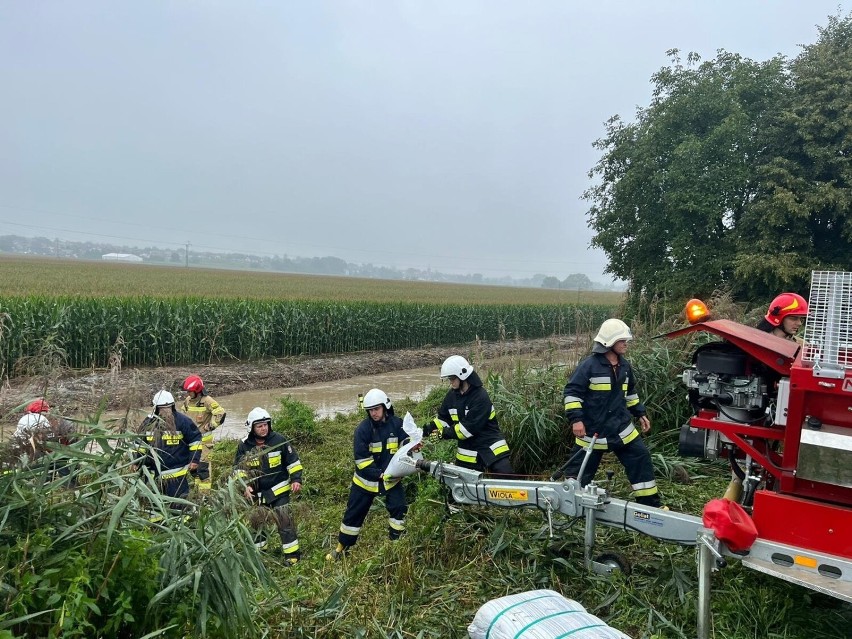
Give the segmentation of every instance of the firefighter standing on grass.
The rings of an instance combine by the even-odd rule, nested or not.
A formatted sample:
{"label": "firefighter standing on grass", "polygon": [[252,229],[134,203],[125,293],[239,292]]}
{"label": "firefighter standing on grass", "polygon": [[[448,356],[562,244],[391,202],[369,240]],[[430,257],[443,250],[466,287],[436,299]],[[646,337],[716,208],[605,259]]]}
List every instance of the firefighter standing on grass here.
{"label": "firefighter standing on grass", "polygon": [[271,512],[279,533],[285,559],[292,565],[300,560],[300,551],[295,523],[289,508],[290,495],[301,491],[303,468],[296,451],[283,435],[272,430],[272,418],[264,408],[256,407],[249,414],[246,421],[248,432],[245,438],[239,443],[234,463],[237,476],[246,480],[245,497],[260,508],[251,519],[252,525],[259,529],[255,544],[260,548],[265,548],[267,544],[263,527],[266,513]]}
{"label": "firefighter standing on grass", "polygon": [[478,375],[471,364],[458,354],[447,358],[441,366],[440,378],[449,379],[451,387],[439,408],[437,417],[423,427],[424,437],[431,436],[440,439],[458,440],[456,459],[458,465],[475,470],[486,470],[493,473],[510,475],[514,473],[509,457],[509,447],[499,427],[494,406]]}
{"label": "firefighter standing on grass", "polygon": [[583,475],[580,479],[581,485],[587,485],[592,480],[604,453],[609,450],[615,454],[625,469],[637,502],[648,506],[661,507],[661,502],[655,480],[651,456],[632,420],[637,417],[642,432],[647,433],[651,427],[644,405],[639,401],[634,373],[629,361],[623,358],[632,335],[628,326],[620,319],[607,319],[601,326],[594,340],[595,344],[591,355],[580,362],[564,389],[564,401],[565,415],[575,437],[575,444],[568,463],[563,469],[566,476],[576,478],[584,458],[583,452],[590,446],[593,434],[598,436]]}
{"label": "firefighter standing on grass", "polygon": [[189,493],[188,474],[197,468],[201,452],[201,434],[191,419],[176,410],[174,397],[168,391],[162,390],[155,394],[152,402],[154,411],[142,423],[142,438],[146,445],[138,449],[144,456],[143,462],[151,471],[157,479],[162,493],[170,497],[185,498]]}
{"label": "firefighter standing on grass", "polygon": [[212,471],[209,459],[210,452],[213,447],[213,431],[224,422],[226,414],[224,409],[211,397],[206,393],[202,379],[198,376],[190,375],[183,383],[182,389],[188,393],[182,404],[181,410],[193,420],[202,435],[202,443],[201,456],[197,470],[192,473],[197,489],[204,492],[210,491],[212,486]]}
{"label": "firefighter standing on grass", "polygon": [[394,415],[392,404],[386,393],[379,389],[370,389],[362,399],[367,416],[355,429],[353,444],[355,468],[346,509],[340,529],[336,549],[326,556],[327,560],[339,559],[356,543],[367,514],[375,498],[380,495],[385,496],[385,505],[388,512],[388,535],[391,540],[399,539],[405,531],[404,519],[407,511],[407,506],[404,489],[400,479],[386,476],[385,471],[393,455],[408,439],[401,419]]}

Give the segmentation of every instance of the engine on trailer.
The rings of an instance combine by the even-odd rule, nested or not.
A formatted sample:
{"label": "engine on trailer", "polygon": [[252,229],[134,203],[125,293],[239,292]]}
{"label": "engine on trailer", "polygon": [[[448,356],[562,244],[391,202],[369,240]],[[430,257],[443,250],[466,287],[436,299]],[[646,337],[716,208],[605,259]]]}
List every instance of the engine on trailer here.
{"label": "engine on trailer", "polygon": [[[739,348],[727,342],[711,342],[698,348],[693,357],[693,365],[682,373],[682,381],[688,390],[690,403],[694,414],[704,411],[712,411],[718,421],[742,424],[759,424],[769,420],[773,400],[768,389],[773,387],[778,376],[764,367]],[[715,431],[695,428],[686,423],[681,430],[678,450],[682,456],[690,456],[716,460],[720,455],[720,450],[728,444],[727,438]]]}
{"label": "engine on trailer", "polygon": [[682,380],[689,390],[690,401],[695,412],[701,408],[716,409],[719,413],[719,418],[737,422],[753,422],[763,417],[768,402],[767,384],[763,376],[749,371],[749,363],[747,354],[731,344],[716,342],[699,347],[694,356],[694,365],[683,372]]}

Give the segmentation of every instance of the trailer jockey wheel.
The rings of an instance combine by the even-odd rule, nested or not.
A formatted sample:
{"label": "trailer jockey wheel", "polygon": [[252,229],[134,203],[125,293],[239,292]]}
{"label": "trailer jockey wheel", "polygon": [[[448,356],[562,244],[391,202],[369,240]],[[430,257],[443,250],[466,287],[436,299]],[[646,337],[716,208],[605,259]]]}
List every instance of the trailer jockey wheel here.
{"label": "trailer jockey wheel", "polygon": [[631,566],[626,557],[618,553],[605,553],[598,556],[594,561],[609,567],[614,571],[619,571],[626,577],[630,575],[631,571]]}

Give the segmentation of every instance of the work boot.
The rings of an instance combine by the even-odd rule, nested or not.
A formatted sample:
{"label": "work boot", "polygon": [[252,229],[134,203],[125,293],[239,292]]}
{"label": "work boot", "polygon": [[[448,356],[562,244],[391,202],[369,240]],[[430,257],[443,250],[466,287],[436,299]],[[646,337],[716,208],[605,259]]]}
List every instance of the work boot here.
{"label": "work boot", "polygon": [[337,561],[344,557],[347,549],[340,543],[338,542],[336,548],[329,553],[325,557],[327,561]]}

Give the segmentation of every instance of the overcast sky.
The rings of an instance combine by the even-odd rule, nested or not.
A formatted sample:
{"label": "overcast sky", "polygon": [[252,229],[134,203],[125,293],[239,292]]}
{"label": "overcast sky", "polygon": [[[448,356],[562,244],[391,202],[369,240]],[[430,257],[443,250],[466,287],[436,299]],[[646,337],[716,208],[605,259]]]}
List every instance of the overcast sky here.
{"label": "overcast sky", "polygon": [[302,256],[333,255],[352,262],[520,277],[582,273],[604,282],[605,255],[590,248],[583,191],[591,185],[587,173],[600,157],[591,144],[604,133],[603,122],[616,113],[629,120],[651,97],[650,75],[668,63],[667,50],[695,51],[708,60],[720,47],[760,61],[779,53],[795,57],[800,45],[814,42],[828,15],[848,11],[851,2],[812,0],[637,0],[251,1],[70,1],[0,0],[0,233],[181,248],[188,240],[194,249]]}

